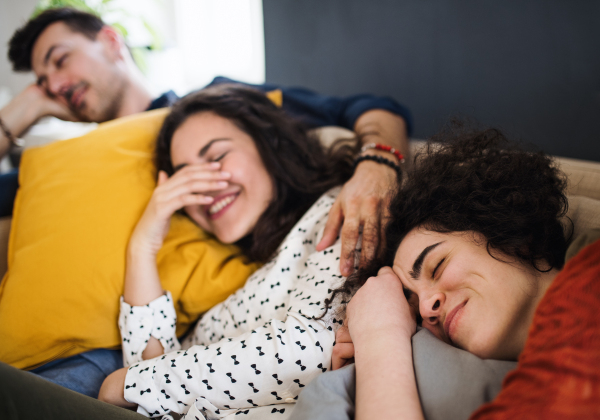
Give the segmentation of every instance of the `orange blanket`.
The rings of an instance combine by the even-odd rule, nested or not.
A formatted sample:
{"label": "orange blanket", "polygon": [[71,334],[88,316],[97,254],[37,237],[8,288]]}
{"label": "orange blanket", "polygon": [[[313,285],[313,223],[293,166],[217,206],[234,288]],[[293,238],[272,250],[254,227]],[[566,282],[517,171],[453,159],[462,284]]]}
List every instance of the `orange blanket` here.
{"label": "orange blanket", "polygon": [[471,420],[508,419],[578,419],[600,418],[600,240],[585,248],[569,261],[558,275],[540,303],[535,315],[524,350],[519,359],[518,368],[505,377],[502,390],[494,401],[483,406],[471,416]]}

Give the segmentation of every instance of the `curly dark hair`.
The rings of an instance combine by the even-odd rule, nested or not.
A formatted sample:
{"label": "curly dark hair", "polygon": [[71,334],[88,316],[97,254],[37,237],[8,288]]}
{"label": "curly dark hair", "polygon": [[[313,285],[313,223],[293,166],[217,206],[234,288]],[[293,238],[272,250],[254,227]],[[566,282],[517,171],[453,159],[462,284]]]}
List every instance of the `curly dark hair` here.
{"label": "curly dark hair", "polygon": [[340,288],[336,289],[326,305],[328,309],[338,293],[345,301],[383,266],[392,266],[397,249],[407,234],[418,227],[441,233],[466,232],[470,231],[480,233],[485,239],[488,253],[496,259],[513,258],[541,272],[563,267],[565,253],[571,232],[566,231],[561,219],[567,213],[568,203],[565,195],[566,177],[556,166],[551,157],[539,151],[527,150],[517,143],[510,141],[497,129],[474,130],[464,122],[454,121],[438,134],[432,137],[424,150],[415,156],[413,169],[391,202],[390,219],[386,228],[386,246],[382,257],[350,276]]}
{"label": "curly dark hair", "polygon": [[29,21],[20,28],[15,31],[9,42],[8,58],[12,62],[14,71],[32,71],[31,56],[34,45],[41,33],[50,25],[57,22],[63,22],[74,32],[80,33],[92,40],[95,40],[97,35],[105,25],[103,21],[96,15],[72,8],[66,7],[48,9]]}
{"label": "curly dark hair", "polygon": [[265,262],[270,258],[293,226],[320,196],[333,187],[345,183],[353,174],[353,159],[358,150],[358,141],[336,142],[330,149],[325,149],[316,137],[308,135],[306,126],[286,114],[260,91],[238,84],[220,84],[187,95],[174,105],[170,114],[166,117],[157,140],[155,160],[157,169],[163,170],[170,176],[174,173],[170,150],[173,135],[189,116],[203,112],[211,112],[231,121],[254,140],[264,165],[271,177],[274,187],[274,198],[257,223],[251,234],[236,243],[250,261]]}

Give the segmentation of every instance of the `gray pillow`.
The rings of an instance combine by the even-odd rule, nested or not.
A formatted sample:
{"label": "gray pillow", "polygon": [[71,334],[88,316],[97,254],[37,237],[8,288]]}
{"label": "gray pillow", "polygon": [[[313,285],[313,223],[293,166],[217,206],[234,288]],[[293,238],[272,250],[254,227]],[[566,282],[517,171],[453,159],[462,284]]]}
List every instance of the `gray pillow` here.
{"label": "gray pillow", "polygon": [[427,329],[421,329],[412,339],[414,365],[419,393],[425,417],[429,420],[456,419],[467,419],[481,405],[494,399],[501,389],[502,381],[508,372],[516,368],[517,362],[490,360],[483,360],[470,353],[451,346],[434,337]]}
{"label": "gray pillow", "polygon": [[[483,360],[465,351],[457,349],[437,339],[427,330],[421,329],[412,339],[415,373],[424,414],[427,420],[455,420],[466,419],[481,405],[492,400],[500,392],[502,380],[508,372],[516,367],[516,362],[489,360]],[[290,419],[297,420],[309,419],[314,420],[341,420],[354,419],[355,383],[355,370],[353,364],[340,369],[320,375],[302,391]]]}

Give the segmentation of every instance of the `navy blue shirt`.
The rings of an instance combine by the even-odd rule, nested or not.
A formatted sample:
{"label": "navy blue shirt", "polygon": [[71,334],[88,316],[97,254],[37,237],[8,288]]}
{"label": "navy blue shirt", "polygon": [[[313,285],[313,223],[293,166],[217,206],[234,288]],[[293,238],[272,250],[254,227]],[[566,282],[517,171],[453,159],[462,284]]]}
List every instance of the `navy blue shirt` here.
{"label": "navy blue shirt", "polygon": [[326,126],[340,126],[353,130],[356,121],[364,112],[375,109],[381,109],[389,111],[402,117],[406,124],[408,136],[412,135],[413,125],[412,118],[409,110],[391,98],[365,94],[359,94],[346,97],[338,97],[318,94],[308,89],[297,87],[282,87],[275,84],[266,84],[256,85],[244,83],[220,76],[214,79],[208,86],[225,83],[237,83],[252,87],[264,92],[275,90],[281,90],[283,99],[282,108],[290,115],[299,119],[312,128]]}

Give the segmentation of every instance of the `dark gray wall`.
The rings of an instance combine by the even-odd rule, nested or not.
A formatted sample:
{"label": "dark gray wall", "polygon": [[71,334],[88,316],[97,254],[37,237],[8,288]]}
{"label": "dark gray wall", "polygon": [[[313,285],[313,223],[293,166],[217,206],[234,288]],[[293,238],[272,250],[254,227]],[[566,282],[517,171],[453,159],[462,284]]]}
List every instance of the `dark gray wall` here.
{"label": "dark gray wall", "polygon": [[414,137],[424,138],[434,133],[449,116],[459,113],[507,130],[512,136],[534,143],[553,154],[600,161],[600,1],[567,0],[290,0],[263,0],[266,50],[266,76],[268,82],[306,86],[324,93],[342,95],[366,91],[391,96],[408,106],[414,114],[415,128]]}

